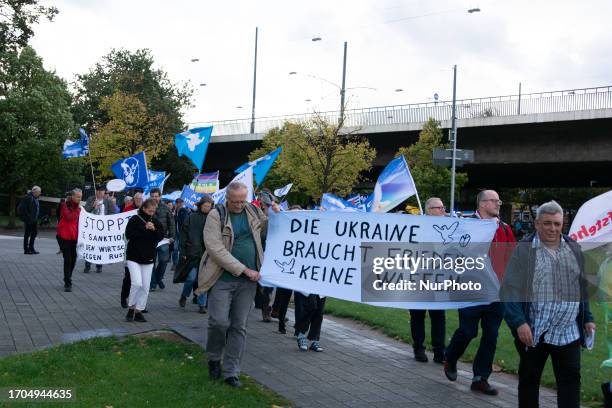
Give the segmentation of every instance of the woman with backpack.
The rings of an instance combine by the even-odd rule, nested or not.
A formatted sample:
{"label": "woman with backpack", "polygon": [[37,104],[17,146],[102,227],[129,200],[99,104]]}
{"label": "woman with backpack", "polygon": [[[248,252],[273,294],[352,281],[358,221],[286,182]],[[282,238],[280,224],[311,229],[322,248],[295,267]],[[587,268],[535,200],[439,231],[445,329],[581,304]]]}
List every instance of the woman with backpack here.
{"label": "woman with backpack", "polygon": [[131,285],[128,301],[129,310],[126,316],[127,321],[147,322],[141,311],[145,309],[148,297],[152,272],[155,259],[157,246],[164,236],[164,231],[160,222],[154,217],[158,202],[149,197],[142,205],[137,214],[131,217],[126,227],[125,236],[128,241],[126,253],[127,265],[130,273]]}

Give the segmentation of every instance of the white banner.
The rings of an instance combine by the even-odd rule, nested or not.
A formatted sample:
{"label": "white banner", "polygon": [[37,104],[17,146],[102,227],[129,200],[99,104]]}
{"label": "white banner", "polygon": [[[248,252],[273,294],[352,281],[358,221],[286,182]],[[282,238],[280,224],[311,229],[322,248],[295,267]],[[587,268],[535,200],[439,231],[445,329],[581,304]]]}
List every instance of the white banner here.
{"label": "white banner", "polygon": [[569,233],[570,237],[575,240],[585,248],[591,249],[607,243],[612,242],[612,190],[595,197],[583,204],[578,211],[572,223]]}
{"label": "white banner", "polygon": [[[466,219],[398,214],[313,211],[270,212],[264,260],[261,271],[263,285],[283,287],[308,294],[313,293],[358,302],[362,300],[362,262],[367,263],[368,243],[435,243],[441,245],[465,243],[485,243],[485,255],[498,225],[492,220]],[[431,309],[441,308],[466,307],[465,303],[429,305]],[[392,303],[380,305],[407,308],[417,308],[414,303]],[[497,284],[497,278],[489,272]]]}
{"label": "white banner", "polygon": [[137,213],[137,209],[128,212],[110,215],[96,215],[82,211],[80,212],[77,248],[78,257],[94,264],[110,264],[120,262],[124,260],[126,243],[124,237],[125,230],[129,219]]}

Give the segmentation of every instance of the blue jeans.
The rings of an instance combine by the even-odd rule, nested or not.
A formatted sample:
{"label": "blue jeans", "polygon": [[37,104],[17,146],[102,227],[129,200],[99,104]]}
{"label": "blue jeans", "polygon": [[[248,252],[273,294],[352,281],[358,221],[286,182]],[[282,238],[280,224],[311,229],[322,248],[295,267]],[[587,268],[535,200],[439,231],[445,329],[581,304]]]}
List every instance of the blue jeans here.
{"label": "blue jeans", "polygon": [[503,317],[503,305],[497,301],[488,305],[483,305],[464,308],[458,310],[459,318],[459,328],[455,331],[446,351],[446,357],[448,361],[456,361],[462,356],[472,339],[478,335],[478,326],[480,322],[482,329],[482,335],[479,347],[473,363],[474,382],[481,379],[488,379],[492,371],[492,365],[494,358],[498,333]]}
{"label": "blue jeans", "polygon": [[153,271],[151,279],[151,288],[155,289],[157,285],[162,286],[163,284],[163,279],[166,269],[168,263],[170,259],[169,244],[165,244],[158,247],[157,252],[156,262]]}
{"label": "blue jeans", "polygon": [[[195,266],[190,272],[184,284],[181,296],[185,298],[189,297],[193,289],[194,284],[197,274],[197,269]],[[205,306],[207,299],[207,292],[198,295],[197,301],[199,306]]]}

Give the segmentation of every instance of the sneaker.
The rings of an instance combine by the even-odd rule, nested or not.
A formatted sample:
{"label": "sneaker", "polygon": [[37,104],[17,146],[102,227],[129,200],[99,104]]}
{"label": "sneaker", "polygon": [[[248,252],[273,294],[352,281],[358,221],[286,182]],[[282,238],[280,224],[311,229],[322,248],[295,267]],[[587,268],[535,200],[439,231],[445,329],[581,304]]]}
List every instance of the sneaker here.
{"label": "sneaker", "polygon": [[456,381],[457,377],[457,362],[445,361],[444,364],[444,372],[447,378],[451,381]]}
{"label": "sneaker", "polygon": [[284,323],[284,322],[279,321],[278,330],[278,332],[282,334],[286,334],[286,327]]}
{"label": "sneaker", "polygon": [[25,251],[24,249],[24,254],[29,255],[33,253],[31,251],[26,249]]}
{"label": "sneaker", "polygon": [[486,395],[495,396],[499,395],[498,394],[498,390],[492,387],[491,386],[486,379],[480,379],[482,380],[472,382],[470,389],[473,391],[477,391],[482,393]]}
{"label": "sneaker", "polygon": [[417,362],[427,363],[428,362],[428,358],[426,354],[424,349],[416,349],[418,350],[414,350],[414,357]]}
{"label": "sneaker", "polygon": [[267,323],[272,321],[270,315],[270,311],[269,307],[267,308],[262,308],[262,321]]}
{"label": "sneaker", "polygon": [[149,291],[151,292],[155,292],[156,290],[156,288],[154,287],[150,287]]}
{"label": "sneaker", "polygon": [[297,342],[298,346],[300,350],[305,351],[309,350],[308,349],[308,341],[305,335],[301,333],[298,335]]}
{"label": "sneaker", "polygon": [[212,380],[216,380],[220,378],[221,374],[221,365],[220,361],[208,361],[209,377]]}
{"label": "sneaker", "polygon": [[127,299],[122,298],[121,301],[121,307],[125,309],[126,308],[128,308]]}
{"label": "sneaker", "polygon": [[73,291],[71,289],[71,285],[65,285],[64,288],[64,292],[69,292]]}
{"label": "sneaker", "polygon": [[136,312],[134,316],[134,321],[139,322],[147,322],[147,320],[146,320],[141,312]]}
{"label": "sneaker", "polygon": [[126,321],[130,322],[133,321],[134,321],[135,314],[135,310],[133,309],[129,309],[126,316]]}
{"label": "sneaker", "polygon": [[143,309],[141,312],[141,313],[145,314],[143,313],[148,313],[148,310],[147,309]]}
{"label": "sneaker", "polygon": [[33,249],[31,249],[30,252],[30,254],[39,254],[39,252]]}
{"label": "sneaker", "polygon": [[83,273],[89,273],[90,272],[90,268],[88,268],[86,267],[83,271]]}
{"label": "sneaker", "polygon": [[96,269],[96,273],[101,273],[102,271],[102,267],[97,267]]}
{"label": "sneaker", "polygon": [[179,306],[183,308],[186,306],[186,297],[182,296],[181,296],[179,300]]}
{"label": "sneaker", "polygon": [[207,310],[205,306],[199,306],[199,310],[198,313],[203,314],[207,314]]}
{"label": "sneaker", "polygon": [[312,341],[310,347],[308,348],[312,351],[319,352],[323,352],[324,350],[320,345],[318,341]]}
{"label": "sneaker", "polygon": [[229,377],[224,380],[225,384],[235,388],[239,388],[243,386],[237,377]]}
{"label": "sneaker", "polygon": [[440,352],[434,352],[434,355],[433,360],[435,363],[442,364],[444,363],[445,359],[444,353]]}

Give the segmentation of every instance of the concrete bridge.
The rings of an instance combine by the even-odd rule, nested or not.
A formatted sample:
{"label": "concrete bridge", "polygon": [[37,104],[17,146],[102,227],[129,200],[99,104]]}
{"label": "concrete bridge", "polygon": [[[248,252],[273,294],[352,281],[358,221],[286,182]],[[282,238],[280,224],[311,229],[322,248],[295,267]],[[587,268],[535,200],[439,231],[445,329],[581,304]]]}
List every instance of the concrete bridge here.
{"label": "concrete bridge", "polygon": [[[462,169],[469,174],[469,187],[545,187],[612,186],[612,86],[460,100],[456,104],[458,136],[458,148],[475,150],[475,162]],[[366,136],[377,150],[374,175],[390,160],[399,147],[408,146],[416,141],[424,123],[431,117],[439,121],[445,131],[450,128],[452,103],[447,101],[345,110],[345,126],[348,131],[355,131]],[[213,136],[207,159],[207,167],[230,171],[246,161],[248,153],[260,145],[261,140],[267,131],[288,121],[302,123],[312,120],[312,114],[305,114],[255,119],[255,133],[250,133],[251,119],[196,123],[189,126],[214,125]],[[339,112],[321,112],[321,116],[332,122],[338,121]]]}

